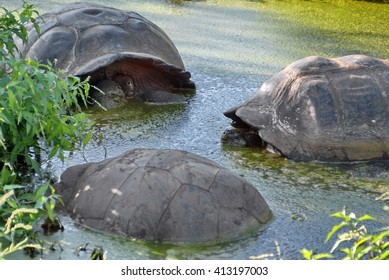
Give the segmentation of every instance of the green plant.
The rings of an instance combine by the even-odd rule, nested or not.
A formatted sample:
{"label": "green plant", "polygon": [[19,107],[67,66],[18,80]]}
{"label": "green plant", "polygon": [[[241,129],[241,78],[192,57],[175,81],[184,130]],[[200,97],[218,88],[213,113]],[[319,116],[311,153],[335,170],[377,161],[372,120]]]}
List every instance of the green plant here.
{"label": "green plant", "polygon": [[29,4],[25,1],[20,11],[10,11],[4,8],[0,18],[0,258],[17,250],[25,248],[35,249],[42,248],[33,231],[35,224],[41,217],[46,216],[53,222],[55,218],[54,207],[60,199],[48,182],[36,189],[22,185],[21,175],[28,173],[41,173],[41,156],[44,151],[48,161],[56,155],[63,161],[65,151],[72,151],[79,148],[83,149],[90,139],[92,134],[88,129],[92,124],[81,111],[80,102],[86,106],[89,90],[88,80],[83,81],[76,77],[63,77],[63,73],[54,69],[50,63],[44,64],[23,57],[15,42],[16,38],[27,45],[28,35],[25,25],[31,24],[39,34],[39,27],[34,18],[39,13]]}
{"label": "green plant", "polygon": [[1,30],[0,43],[0,125],[0,156],[2,163],[2,184],[9,182],[15,168],[19,164],[30,166],[34,168],[35,172],[40,172],[40,167],[38,162],[41,149],[47,149],[49,159],[56,155],[64,160],[64,151],[74,150],[78,144],[85,145],[89,141],[91,133],[84,137],[85,132],[89,125],[86,116],[82,114],[79,104],[80,99],[86,106],[89,89],[88,81],[82,81],[77,77],[60,78],[62,73],[55,70],[50,64],[44,65],[32,60],[23,58],[13,41],[13,36],[19,37],[23,42],[27,44],[27,33],[25,25],[31,22],[39,33],[39,29],[32,15],[38,14],[31,5],[24,2],[22,12],[11,12],[3,8],[4,13],[0,21]]}
{"label": "green plant", "polygon": [[[46,183],[41,186],[33,193],[27,191],[25,186],[19,185],[8,185],[4,186],[4,190],[8,192],[1,197],[0,198],[0,208],[1,218],[6,221],[5,225],[0,227],[0,240],[3,239],[0,245],[0,259],[4,258],[5,255],[12,253],[18,250],[29,248],[29,249],[33,248],[37,250],[43,250],[42,244],[36,237],[33,227],[40,218],[47,216],[50,221],[55,221],[55,216],[54,209],[57,201],[62,202],[59,196],[55,194],[55,190],[51,187],[49,183]],[[8,246],[3,251],[1,249],[2,243]],[[19,190],[19,195],[15,197],[15,190]],[[49,188],[51,193],[52,194],[47,195]]]}
{"label": "green plant", "polygon": [[[333,252],[339,251],[343,253],[343,259],[346,260],[373,259],[371,260],[389,260],[389,226],[369,233],[365,225],[361,225],[361,222],[375,219],[369,215],[365,215],[358,217],[353,213],[347,214],[345,208],[340,212],[336,212],[330,216],[336,217],[342,220],[340,223],[334,226],[327,236],[325,242],[328,242],[334,234],[339,232],[339,229],[346,228],[347,230],[339,234],[332,248],[329,253],[314,254],[312,250],[303,249],[301,252],[305,259],[313,259],[334,258]],[[352,245],[349,247],[340,248],[340,245],[345,243]]]}
{"label": "green plant", "polygon": [[[39,249],[43,248],[38,244],[34,243],[29,243],[29,234],[32,230],[31,221],[26,222],[28,223],[23,222],[23,218],[27,215],[35,215],[38,213],[38,209],[25,208],[18,208],[14,209],[6,220],[5,226],[0,226],[0,240],[3,239],[0,245],[0,260],[5,258],[6,255],[10,254],[22,249],[31,248]],[[8,211],[2,211],[2,206],[6,203],[8,199],[14,195],[14,191],[12,189],[0,198],[0,210],[3,215],[10,210],[10,208],[6,208]],[[4,244],[8,245],[4,249],[2,248]],[[18,237],[22,234],[23,238]]]}

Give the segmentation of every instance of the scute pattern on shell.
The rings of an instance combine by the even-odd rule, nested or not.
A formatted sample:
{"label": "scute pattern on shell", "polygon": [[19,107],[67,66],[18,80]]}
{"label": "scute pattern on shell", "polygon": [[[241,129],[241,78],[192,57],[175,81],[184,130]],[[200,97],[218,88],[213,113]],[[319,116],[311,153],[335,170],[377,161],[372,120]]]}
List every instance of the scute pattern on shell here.
{"label": "scute pattern on shell", "polygon": [[250,127],[257,129],[262,140],[276,148],[287,157],[296,160],[343,161],[351,161],[381,159],[389,159],[389,60],[382,60],[362,55],[352,55],[333,59],[314,56],[302,59],[288,66],[265,82],[254,97],[238,107],[231,109],[224,114],[239,123],[244,123]]}
{"label": "scute pattern on shell", "polygon": [[60,182],[55,187],[62,196],[68,213],[82,224],[98,230],[121,234],[150,241],[171,242],[199,242],[234,239],[256,230],[271,219],[272,214],[266,202],[257,190],[247,181],[212,161],[188,152],[172,150],[136,149],[127,152],[115,158],[105,160],[101,162],[78,165],[69,168],[62,174]]}
{"label": "scute pattern on shell", "polygon": [[101,5],[88,3],[73,3],[62,7],[49,13],[42,15],[37,19],[41,32],[39,37],[32,25],[27,26],[29,34],[28,46],[24,46],[21,40],[17,41],[18,47],[26,57],[36,59],[44,63],[48,61],[55,62],[56,67],[65,71],[66,75],[84,76],[118,61],[129,60],[148,60],[149,64],[182,79],[183,83],[189,83],[190,73],[185,70],[182,60],[174,44],[163,30],[153,23],[135,12],[128,12]]}

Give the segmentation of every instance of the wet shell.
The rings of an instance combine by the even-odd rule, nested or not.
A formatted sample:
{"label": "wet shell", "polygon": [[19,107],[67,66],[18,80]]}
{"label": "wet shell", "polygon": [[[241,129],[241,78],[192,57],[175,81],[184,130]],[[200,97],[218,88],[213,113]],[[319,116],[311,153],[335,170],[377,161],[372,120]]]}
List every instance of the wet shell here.
{"label": "wet shell", "polygon": [[120,234],[149,241],[193,243],[235,239],[248,234],[260,228],[271,219],[272,214],[266,202],[257,190],[246,180],[217,164],[209,160],[191,153],[176,150],[134,149],[114,158],[108,159],[101,162],[78,165],[69,168],[62,174],[60,182],[54,187],[62,196],[67,210],[72,218],[84,225],[102,231]]}
{"label": "wet shell", "polygon": [[172,41],[165,32],[153,23],[135,12],[128,12],[96,4],[86,3],[74,3],[62,7],[49,13],[40,16],[36,19],[41,31],[39,36],[32,25],[27,26],[28,32],[28,43],[25,47],[19,39],[16,43],[25,57],[34,59],[43,63],[52,62],[55,67],[64,71],[64,76],[71,75],[83,77],[91,76],[91,83],[94,84],[101,80],[115,80],[126,93],[125,83],[120,80],[124,77],[131,77],[131,84],[134,80],[135,88],[150,87],[156,90],[194,89],[194,83],[190,80],[191,74],[186,71],[181,57]]}
{"label": "wet shell", "polygon": [[389,151],[389,60],[382,60],[362,55],[352,55],[343,57],[331,59],[313,56],[302,59],[288,66],[265,82],[254,97],[238,107],[231,109],[224,114],[233,120],[236,126],[246,126],[256,130],[263,141],[274,147],[287,157],[295,160],[348,161],[387,159]]}

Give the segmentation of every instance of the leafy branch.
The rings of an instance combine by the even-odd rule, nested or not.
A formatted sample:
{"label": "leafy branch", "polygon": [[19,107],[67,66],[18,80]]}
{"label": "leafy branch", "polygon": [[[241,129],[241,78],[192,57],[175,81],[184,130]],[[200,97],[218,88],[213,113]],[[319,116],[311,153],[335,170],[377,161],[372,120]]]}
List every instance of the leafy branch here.
{"label": "leafy branch", "polygon": [[[389,260],[389,227],[385,227],[374,231],[371,234],[361,222],[372,220],[376,220],[371,215],[365,215],[358,217],[352,212],[348,214],[344,208],[342,211],[334,213],[330,216],[341,219],[340,223],[335,225],[327,235],[325,242],[326,243],[337,233],[337,238],[329,253],[314,254],[312,250],[304,249],[300,251],[305,259],[315,259],[334,258],[333,252],[340,251],[343,255],[343,260],[358,260],[362,259],[381,260]],[[389,200],[389,192],[379,197],[380,200]],[[342,244],[351,244],[351,246],[342,248]],[[341,232],[340,232],[342,228],[346,230]]]}
{"label": "leafy branch", "polygon": [[56,70],[50,63],[44,64],[24,57],[17,41],[25,45],[28,43],[28,26],[32,27],[40,34],[39,26],[35,18],[39,15],[32,5],[24,1],[20,10],[11,11],[1,7],[0,20],[0,227],[0,259],[13,252],[22,249],[37,250],[42,248],[42,243],[36,238],[34,227],[39,219],[47,216],[50,221],[55,222],[55,205],[62,202],[52,186],[47,182],[36,188],[28,188],[22,184],[21,175],[28,173],[42,174],[41,159],[42,150],[46,152],[47,161],[57,156],[64,161],[66,152],[84,148],[90,140],[92,135],[90,128],[93,124],[82,111],[81,105],[87,105],[90,85],[87,81],[74,76],[64,77],[63,72]]}

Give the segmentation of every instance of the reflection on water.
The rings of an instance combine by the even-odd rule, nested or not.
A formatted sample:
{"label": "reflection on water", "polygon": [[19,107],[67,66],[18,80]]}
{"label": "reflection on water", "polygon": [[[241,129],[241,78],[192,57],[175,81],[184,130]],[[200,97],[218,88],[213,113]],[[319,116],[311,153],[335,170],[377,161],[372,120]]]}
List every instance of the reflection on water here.
{"label": "reflection on water", "polygon": [[359,191],[364,191],[374,194],[378,194],[389,190],[389,161],[383,161],[367,163],[363,162],[337,164],[325,164],[317,162],[294,162],[275,154],[270,153],[264,149],[238,149],[230,147],[226,147],[229,156],[229,160],[239,166],[250,174],[254,172],[261,178],[265,180],[271,180],[288,184],[315,188],[334,189],[340,188],[344,190]]}
{"label": "reflection on water", "polygon": [[[95,135],[101,134],[105,137],[100,141],[96,140],[86,149],[85,156],[88,161],[101,161],[105,156],[112,157],[132,148],[145,147],[182,149],[196,153],[216,161],[240,174],[255,185],[268,202],[276,218],[263,231],[244,239],[226,244],[194,246],[150,244],[110,236],[80,227],[65,215],[61,218],[66,230],[46,238],[63,243],[64,252],[48,252],[46,258],[78,259],[87,257],[74,254],[75,249],[79,244],[103,245],[110,259],[242,259],[269,253],[277,258],[290,259],[302,258],[298,250],[305,248],[321,251],[329,250],[331,244],[324,244],[325,235],[337,221],[328,215],[345,207],[359,215],[367,213],[377,218],[377,222],[369,223],[370,227],[388,224],[389,216],[383,209],[384,203],[375,201],[376,193],[389,190],[389,165],[385,162],[377,164],[331,165],[316,163],[297,163],[277,157],[262,150],[229,148],[221,146],[220,137],[225,129],[229,127],[229,120],[222,115],[225,110],[240,104],[256,93],[260,85],[274,73],[295,60],[311,55],[339,56],[356,52],[384,58],[389,58],[388,22],[389,6],[363,2],[337,1],[232,1],[225,0],[185,1],[179,5],[163,0],[141,1],[113,0],[108,5],[139,12],[163,28],[176,45],[197,87],[196,95],[186,104],[164,105],[156,106],[140,103],[134,103],[118,110],[90,113],[97,123]],[[53,170],[58,177],[66,167],[83,161],[82,155],[75,153],[64,164],[53,162]],[[31,1],[39,4],[41,12],[73,0],[60,1]],[[15,2],[0,0],[0,4],[11,7]],[[92,1],[103,4],[108,1]]]}

